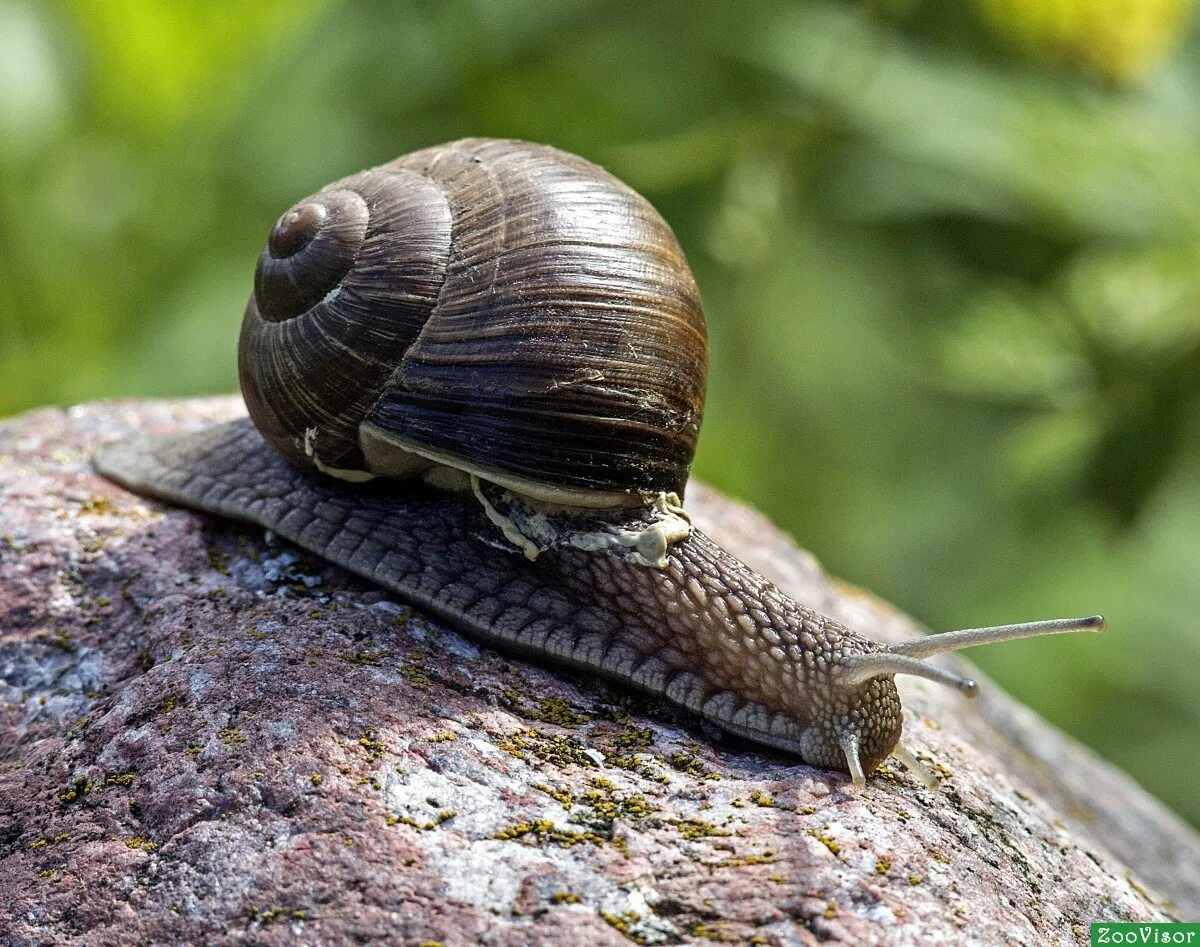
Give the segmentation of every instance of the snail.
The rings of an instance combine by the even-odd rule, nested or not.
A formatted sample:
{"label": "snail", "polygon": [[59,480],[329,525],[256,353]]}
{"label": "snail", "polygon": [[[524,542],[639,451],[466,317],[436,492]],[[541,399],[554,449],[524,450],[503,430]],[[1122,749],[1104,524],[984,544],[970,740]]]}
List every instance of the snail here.
{"label": "snail", "polygon": [[950,650],[1035,635],[1103,629],[1100,616],[957,631],[884,646],[789,598],[694,527],[682,501],[700,426],[706,384],[707,336],[699,292],[674,233],[646,200],[599,167],[554,148],[507,140],[469,139],[425,149],[333,183],[289,209],[276,223],[260,256],[238,344],[239,379],[249,416],[191,434],[127,439],[100,447],[93,461],[99,472],[136,493],[262,526],[382,586],[484,643],[596,674],[667,699],[731,734],[795,755],[809,765],[848,772],[857,787],[891,754],[932,787],[933,776],[901,742],[902,713],[894,675],[916,675],[975,695],[976,683],[921,660]]}

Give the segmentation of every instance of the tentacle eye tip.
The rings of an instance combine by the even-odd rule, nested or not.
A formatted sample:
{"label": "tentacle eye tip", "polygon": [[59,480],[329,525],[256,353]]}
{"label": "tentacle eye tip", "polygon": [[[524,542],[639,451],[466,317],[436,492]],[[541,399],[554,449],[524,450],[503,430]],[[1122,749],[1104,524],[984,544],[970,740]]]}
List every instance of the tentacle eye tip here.
{"label": "tentacle eye tip", "polygon": [[313,202],[306,202],[295,206],[282,215],[273,228],[268,239],[268,246],[271,256],[277,259],[282,259],[295,255],[312,241],[319,231],[327,216],[326,208],[321,204]]}

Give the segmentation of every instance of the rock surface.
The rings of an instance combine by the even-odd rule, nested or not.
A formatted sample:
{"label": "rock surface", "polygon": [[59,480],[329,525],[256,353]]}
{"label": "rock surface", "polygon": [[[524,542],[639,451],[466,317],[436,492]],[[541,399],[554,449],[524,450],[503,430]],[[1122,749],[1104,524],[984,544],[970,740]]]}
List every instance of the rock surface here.
{"label": "rock surface", "polygon": [[[689,719],[651,701],[478,647],[368,585],[253,530],[143,501],[95,476],[86,459],[96,443],[134,428],[167,432],[224,419],[242,410],[234,398],[193,402],[107,404],[34,412],[0,425],[0,944],[275,943],[608,944],[722,941],[763,944],[1080,943],[1091,920],[1165,920],[1200,916],[1200,838],[1124,776],[988,685],[975,703],[919,680],[902,679],[907,742],[943,776],[939,789],[927,791],[895,766],[879,771],[861,794],[843,776],[711,739]],[[915,634],[914,622],[872,597],[828,579],[809,555],[748,509],[696,486],[690,504],[704,529],[795,597],[885,641]]]}

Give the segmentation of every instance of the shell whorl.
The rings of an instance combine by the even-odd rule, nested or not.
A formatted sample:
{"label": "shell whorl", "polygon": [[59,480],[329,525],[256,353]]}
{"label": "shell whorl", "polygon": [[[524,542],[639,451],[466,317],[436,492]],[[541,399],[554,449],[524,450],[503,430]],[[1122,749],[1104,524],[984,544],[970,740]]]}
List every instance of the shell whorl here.
{"label": "shell whorl", "polygon": [[249,412],[269,442],[294,462],[306,463],[305,432],[317,430],[320,458],[331,466],[352,468],[362,466],[358,429],[433,310],[444,276],[451,245],[450,209],[440,189],[412,171],[376,169],[338,181],[287,211],[275,226],[259,260],[254,291],[245,314],[239,346],[239,376]]}
{"label": "shell whorl", "polygon": [[272,230],[256,267],[254,297],[263,319],[275,322],[295,317],[309,310],[337,287],[353,265],[365,238],[370,214],[365,200],[353,190],[330,190],[297,205],[283,215]]}
{"label": "shell whorl", "polygon": [[674,235],[647,201],[596,166],[555,149],[513,141],[470,139],[421,151],[330,185],[282,215],[262,253],[239,347],[239,367],[249,411],[269,442],[298,463],[313,451],[320,466],[379,473],[380,445],[461,466],[511,486],[541,483],[607,498],[600,505],[663,490],[682,492],[699,431],[707,361],[706,332],[698,292]]}

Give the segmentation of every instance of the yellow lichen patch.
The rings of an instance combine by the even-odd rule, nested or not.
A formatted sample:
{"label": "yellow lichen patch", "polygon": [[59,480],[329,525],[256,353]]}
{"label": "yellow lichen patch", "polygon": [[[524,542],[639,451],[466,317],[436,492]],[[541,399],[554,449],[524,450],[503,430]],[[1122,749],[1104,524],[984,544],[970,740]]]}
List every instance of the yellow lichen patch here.
{"label": "yellow lichen patch", "polygon": [[[339,652],[337,656],[343,660],[353,664],[365,666],[375,666],[383,659],[390,656],[392,651],[382,648],[365,648],[354,651],[347,651]],[[310,649],[309,653],[317,652],[314,657],[320,656],[320,649]]]}
{"label": "yellow lichen patch", "polygon": [[719,828],[712,823],[699,819],[680,819],[676,820],[669,820],[669,823],[677,828],[684,839],[693,840],[708,837],[730,837],[732,833]]}
{"label": "yellow lichen patch", "polygon": [[66,791],[58,796],[59,801],[66,805],[78,801],[91,792],[94,787],[92,780],[82,777],[78,777],[69,783]]}
{"label": "yellow lichen patch", "polygon": [[221,741],[228,746],[240,744],[244,744],[247,740],[246,736],[241,733],[236,727],[225,727],[220,730],[218,735]]}
{"label": "yellow lichen patch", "polygon": [[[826,834],[823,830],[819,830],[815,828],[809,828],[807,831],[808,834],[822,844],[834,855],[840,857],[841,848],[839,843],[834,839]],[[825,829],[829,828],[827,824],[823,828]]]}
{"label": "yellow lichen patch", "polygon": [[131,849],[140,850],[150,853],[157,851],[158,844],[139,835],[121,839],[127,847]]}
{"label": "yellow lichen patch", "polygon": [[544,793],[557,801],[565,809],[570,809],[574,803],[574,797],[572,793],[569,789],[555,789],[543,783],[533,784],[533,788]]}
{"label": "yellow lichen patch", "polygon": [[717,861],[706,864],[714,868],[732,868],[775,863],[778,859],[774,851],[769,849],[762,853],[739,856],[733,856]]}
{"label": "yellow lichen patch", "polygon": [[400,670],[402,675],[406,678],[411,685],[419,689],[427,689],[433,686],[434,682],[425,669],[414,663],[407,663]]}
{"label": "yellow lichen patch", "polygon": [[523,821],[500,830],[491,837],[498,840],[520,840],[535,841],[540,844],[551,843],[567,849],[580,844],[602,845],[608,840],[593,831],[580,832],[559,828],[548,820]]}
{"label": "yellow lichen patch", "polygon": [[119,512],[111,499],[106,497],[97,497],[93,496],[82,501],[79,508],[80,513],[86,515],[117,515]]}
{"label": "yellow lichen patch", "polygon": [[594,768],[597,764],[584,745],[576,739],[549,735],[529,728],[497,741],[497,746],[514,757],[525,759],[531,756],[542,762],[561,767],[573,765]]}
{"label": "yellow lichen patch", "polygon": [[715,926],[706,922],[700,922],[692,926],[689,932],[692,936],[715,942],[724,943],[736,943],[741,942],[741,938],[731,936],[725,933]]}
{"label": "yellow lichen patch", "polygon": [[560,891],[554,893],[551,897],[551,901],[555,904],[573,904],[580,903],[581,899],[579,895],[566,891]]}
{"label": "yellow lichen patch", "polygon": [[590,719],[587,715],[577,711],[563,699],[547,695],[538,699],[536,708],[529,706],[522,694],[514,689],[510,688],[503,692],[503,703],[509,709],[526,719],[549,723],[568,728],[572,728],[588,723]]}
{"label": "yellow lichen patch", "polygon": [[369,761],[376,761],[382,757],[387,748],[385,744],[375,738],[377,733],[373,730],[368,730],[359,737],[357,742],[364,750]]}
{"label": "yellow lichen patch", "polygon": [[431,831],[457,816],[457,810],[441,810],[433,820],[421,823],[409,816],[388,815],[386,819],[386,825],[402,824],[419,831]]}
{"label": "yellow lichen patch", "polygon": [[633,927],[640,919],[640,915],[635,911],[626,911],[619,915],[611,912],[601,912],[600,917],[625,937],[637,943],[645,943],[645,938],[636,932]]}
{"label": "yellow lichen patch", "polygon": [[777,806],[776,800],[767,793],[757,789],[750,792],[750,800],[757,806],[769,808]]}
{"label": "yellow lichen patch", "polygon": [[217,572],[222,575],[229,575],[229,571],[228,564],[231,558],[229,555],[218,550],[209,548],[207,552],[211,567]]}
{"label": "yellow lichen patch", "polygon": [[721,773],[708,770],[702,760],[690,752],[680,751],[671,754],[666,757],[667,762],[676,770],[698,778],[713,780],[721,780]]}
{"label": "yellow lichen patch", "polygon": [[632,753],[647,749],[653,744],[653,731],[649,728],[626,726],[614,736],[606,742],[606,746],[616,753]]}

